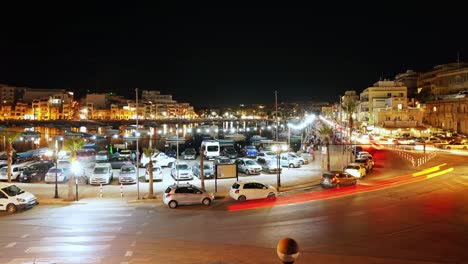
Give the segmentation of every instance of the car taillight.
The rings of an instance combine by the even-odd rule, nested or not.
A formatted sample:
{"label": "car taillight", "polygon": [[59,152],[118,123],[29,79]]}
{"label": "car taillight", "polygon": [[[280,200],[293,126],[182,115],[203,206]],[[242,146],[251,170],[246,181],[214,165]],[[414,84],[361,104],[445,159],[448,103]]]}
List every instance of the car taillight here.
{"label": "car taillight", "polygon": [[332,180],[333,184],[334,183],[337,181],[336,177],[333,177]]}
{"label": "car taillight", "polygon": [[168,193],[166,194],[165,195],[166,198],[170,197],[171,194]]}
{"label": "car taillight", "polygon": [[239,192],[238,188],[235,192],[237,195]]}

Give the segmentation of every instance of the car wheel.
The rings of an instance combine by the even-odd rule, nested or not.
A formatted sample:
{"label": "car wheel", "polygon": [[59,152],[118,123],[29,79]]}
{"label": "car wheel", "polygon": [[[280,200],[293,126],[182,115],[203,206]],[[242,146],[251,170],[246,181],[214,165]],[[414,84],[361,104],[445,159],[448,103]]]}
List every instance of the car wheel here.
{"label": "car wheel", "polygon": [[248,170],[246,170],[245,173],[246,175],[250,175],[250,171]]}
{"label": "car wheel", "polygon": [[246,197],[247,196],[242,195],[238,197],[238,201],[242,201],[240,202],[245,201],[247,200]]}
{"label": "car wheel", "polygon": [[202,203],[204,204],[202,205],[209,206],[211,204],[211,200],[209,198],[205,198],[206,199],[203,199]]}
{"label": "car wheel", "polygon": [[171,209],[173,209],[177,208],[178,204],[177,201],[172,200],[172,201],[169,202],[168,205]]}
{"label": "car wheel", "polygon": [[294,168],[294,164],[290,163],[292,164],[289,164],[289,168]]}
{"label": "car wheel", "polygon": [[445,148],[450,150],[451,148],[452,147],[447,147]]}
{"label": "car wheel", "polygon": [[12,214],[16,212],[17,210],[17,209],[16,205],[10,203],[10,204],[7,205],[6,210],[8,213]]}
{"label": "car wheel", "polygon": [[266,198],[273,199],[276,197],[275,193],[270,193],[266,196],[268,197]]}

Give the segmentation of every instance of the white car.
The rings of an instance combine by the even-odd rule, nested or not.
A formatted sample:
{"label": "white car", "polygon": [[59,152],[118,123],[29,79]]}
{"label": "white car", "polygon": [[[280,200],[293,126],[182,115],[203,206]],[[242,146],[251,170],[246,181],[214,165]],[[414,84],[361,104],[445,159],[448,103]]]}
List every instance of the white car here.
{"label": "white car", "polygon": [[237,164],[238,168],[239,171],[244,173],[248,175],[253,174],[260,174],[262,170],[262,167],[254,160],[247,158],[239,158],[241,159],[237,159],[235,163]]}
{"label": "white car", "polygon": [[[153,181],[163,181],[163,171],[161,167],[161,166],[153,164],[152,172],[153,174]],[[150,178],[149,172],[149,168],[147,168],[145,174],[145,179],[147,182],[150,180],[149,176]]]}
{"label": "white car", "polygon": [[[176,159],[172,157],[167,156],[166,154],[161,152],[158,152],[152,155],[151,160],[153,160],[153,165],[157,164],[158,165],[162,167],[169,167],[173,165],[175,163]],[[143,154],[141,159],[140,161],[140,165],[141,167],[145,167],[147,166],[149,162],[149,158],[147,157]]]}
{"label": "white car", "polygon": [[305,158],[296,154],[297,153],[291,153],[293,152],[289,153],[288,152],[288,156],[292,157],[298,160],[301,166],[302,165],[306,164],[308,163],[308,159]]}
{"label": "white car", "polygon": [[35,196],[27,191],[23,190],[15,185],[4,183],[0,183],[0,210],[5,210],[9,213],[13,213],[20,209],[29,208],[37,204],[37,200]]}
{"label": "white car", "polygon": [[346,172],[357,178],[363,178],[365,175],[366,177],[366,169],[363,164],[357,163],[351,163],[344,167],[344,172]]}
{"label": "white car", "polygon": [[132,164],[128,164],[126,165],[122,165],[119,175],[119,183],[136,183],[138,178],[137,176],[137,172],[136,167]]}
{"label": "white car", "polygon": [[[18,178],[26,168],[27,166],[28,165],[33,163],[31,162],[28,162],[20,164],[15,164],[11,165],[11,180],[17,180]],[[7,180],[8,178],[7,169],[9,168],[6,166],[1,168],[0,169],[0,180]]]}
{"label": "white car", "polygon": [[253,199],[270,198],[274,198],[277,196],[277,192],[276,188],[270,185],[266,184],[256,181],[238,181],[233,184],[231,188],[229,193],[231,198],[241,201],[249,200]]}
{"label": "white car", "polygon": [[176,180],[191,180],[193,179],[193,175],[192,168],[186,163],[177,163],[179,164],[173,163],[173,165],[171,169],[171,176]]}
{"label": "white car", "polygon": [[113,171],[112,167],[110,163],[96,163],[93,172],[89,178],[89,184],[93,185],[100,184],[108,184],[112,181],[113,177]]}
{"label": "white car", "polygon": [[68,180],[70,176],[70,169],[67,167],[61,167],[55,168],[57,167],[51,167],[46,174],[44,179],[46,183],[55,183],[57,176],[57,182],[64,182]]}

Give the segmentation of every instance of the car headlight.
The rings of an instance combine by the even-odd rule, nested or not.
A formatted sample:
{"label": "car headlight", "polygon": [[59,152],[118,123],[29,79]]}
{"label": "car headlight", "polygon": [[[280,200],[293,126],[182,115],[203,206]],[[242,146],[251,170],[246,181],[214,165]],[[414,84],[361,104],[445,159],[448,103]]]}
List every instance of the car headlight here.
{"label": "car headlight", "polygon": [[26,201],[26,200],[22,198],[17,198],[17,201],[21,203],[27,202]]}

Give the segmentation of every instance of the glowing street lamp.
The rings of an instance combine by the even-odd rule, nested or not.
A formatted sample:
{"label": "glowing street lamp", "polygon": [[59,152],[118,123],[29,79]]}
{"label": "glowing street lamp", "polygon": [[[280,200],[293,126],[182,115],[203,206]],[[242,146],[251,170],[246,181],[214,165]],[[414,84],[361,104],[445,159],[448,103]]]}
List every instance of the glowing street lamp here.
{"label": "glowing street lamp", "polygon": [[281,181],[280,177],[281,173],[280,154],[282,152],[286,151],[288,148],[288,146],[282,142],[275,142],[272,146],[272,151],[276,152],[277,166],[277,188],[278,192],[281,185]]}

